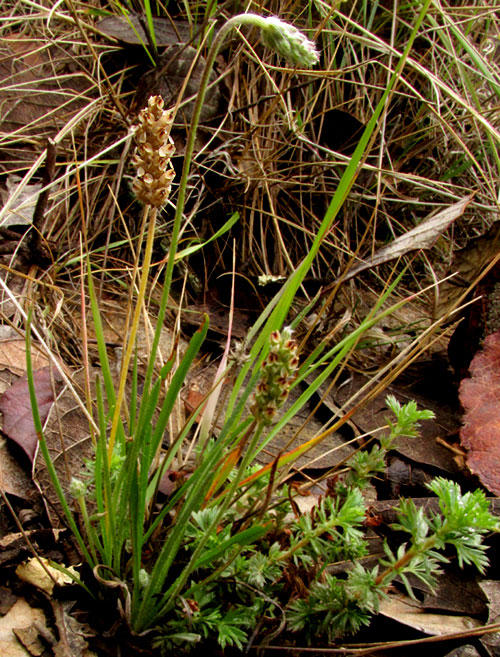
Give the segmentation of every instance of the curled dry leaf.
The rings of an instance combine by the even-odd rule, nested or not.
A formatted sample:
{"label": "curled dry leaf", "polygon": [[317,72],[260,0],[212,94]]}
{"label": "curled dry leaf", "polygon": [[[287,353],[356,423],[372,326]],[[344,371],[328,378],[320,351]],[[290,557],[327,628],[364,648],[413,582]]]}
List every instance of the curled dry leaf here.
{"label": "curled dry leaf", "polygon": [[459,201],[443,209],[436,214],[432,214],[422,221],[419,225],[393,240],[390,244],[380,249],[369,259],[353,267],[342,277],[342,281],[347,281],[363,271],[391,261],[403,256],[412,251],[431,248],[439,237],[456,219],[462,215],[472,200],[474,195],[470,194]]}
{"label": "curled dry leaf", "polygon": [[483,350],[477,353],[471,362],[469,370],[471,377],[463,380],[460,385],[459,395],[461,403],[465,411],[460,437],[462,445],[468,450],[467,463],[471,471],[476,474],[484,485],[495,495],[500,495],[500,332],[488,336],[484,342]]}

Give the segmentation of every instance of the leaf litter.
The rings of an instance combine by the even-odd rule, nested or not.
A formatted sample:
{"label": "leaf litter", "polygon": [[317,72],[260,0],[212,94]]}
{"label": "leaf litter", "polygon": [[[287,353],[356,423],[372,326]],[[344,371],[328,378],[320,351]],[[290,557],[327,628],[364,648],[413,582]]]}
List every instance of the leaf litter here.
{"label": "leaf litter", "polygon": [[459,392],[460,401],[465,411],[463,419],[463,426],[460,432],[461,444],[468,450],[467,457],[467,464],[470,469],[493,494],[500,495],[500,331],[486,337],[482,350],[475,355],[469,367],[470,377],[462,380]]}

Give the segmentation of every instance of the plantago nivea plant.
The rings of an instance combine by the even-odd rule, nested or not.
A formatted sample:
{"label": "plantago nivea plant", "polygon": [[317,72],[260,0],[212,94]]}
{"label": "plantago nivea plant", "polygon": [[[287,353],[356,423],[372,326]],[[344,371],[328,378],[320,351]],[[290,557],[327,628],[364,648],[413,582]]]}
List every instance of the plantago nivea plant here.
{"label": "plantago nivea plant", "polygon": [[[284,546],[276,536],[286,513],[268,513],[267,506],[275,492],[272,472],[290,464],[325,436],[318,436],[294,451],[280,456],[273,464],[256,471],[255,458],[352,350],[363,333],[391,310],[381,310],[392,286],[362,325],[334,346],[320,345],[300,366],[299,351],[289,327],[281,329],[294,298],[358,172],[380,116],[396,84],[430,0],[425,1],[409,42],[344,174],[311,249],[250,331],[247,342],[248,356],[237,374],[220,429],[204,437],[193,468],[161,507],[156,504],[161,477],[176,462],[186,437],[195,423],[196,411],[164,449],[163,442],[170,415],[207,332],[205,320],[178,361],[174,353],[158,368],[158,347],[171,287],[174,264],[183,254],[178,249],[186,192],[200,114],[215,58],[230,31],[245,25],[259,27],[264,43],[296,66],[310,67],[320,59],[313,43],[293,27],[277,18],[244,13],[228,20],[213,39],[202,76],[188,134],[155,333],[139,396],[138,366],[134,354],[150,273],[157,215],[168,199],[174,176],[170,160],[174,151],[168,136],[174,112],[164,109],[161,98],[152,97],[139,115],[135,131],[136,147],[132,162],[135,169],[133,189],[144,210],[140,243],[145,239],[137,286],[131,286],[133,312],[117,388],[113,382],[89,260],[88,285],[103,380],[96,381],[97,434],[94,459],[82,473],[76,473],[71,489],[82,516],[82,529],[75,521],[53,468],[48,467],[71,529],[84,556],[101,584],[122,592],[120,608],[133,632],[140,634],[162,625],[159,647],[186,645],[217,633],[220,644],[242,646],[248,632],[269,609],[264,595],[250,595],[250,589],[269,590],[277,597],[271,606],[281,604],[283,570],[289,564],[308,566],[315,558],[329,559],[358,557],[364,551],[360,527],[365,516],[359,483],[381,467],[384,453],[373,451],[369,463],[358,459],[336,500],[322,503],[314,517],[287,526],[290,538]],[[394,573],[416,564],[415,559],[440,547],[455,530],[449,522],[441,532],[435,520],[430,521],[426,535],[430,540],[408,555],[398,554],[381,573],[356,572],[348,586],[334,584],[342,620],[356,605],[362,612],[376,610],[375,600]],[[320,618],[325,605],[323,581],[315,579],[307,609],[294,608],[290,629],[300,629],[308,615]],[[283,407],[291,388],[315,375],[315,379],[289,408]],[[45,458],[50,462],[36,408],[32,373],[28,362],[33,411]],[[242,600],[230,609],[218,603],[232,585]],[[475,555],[474,545],[464,542],[461,553],[463,560]],[[355,629],[357,622],[340,620],[335,631]],[[493,525],[484,513],[477,534]],[[129,405],[126,401],[127,380],[131,380]],[[334,536],[336,542],[327,541],[324,536]],[[318,605],[312,593],[317,590]]]}

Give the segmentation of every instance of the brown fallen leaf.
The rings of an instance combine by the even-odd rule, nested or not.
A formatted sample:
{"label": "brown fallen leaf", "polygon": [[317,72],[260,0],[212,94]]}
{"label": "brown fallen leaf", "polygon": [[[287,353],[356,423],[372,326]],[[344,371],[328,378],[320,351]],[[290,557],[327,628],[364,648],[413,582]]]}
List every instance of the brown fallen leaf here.
{"label": "brown fallen leaf", "polygon": [[[26,371],[26,344],[24,339],[16,337],[15,339],[0,340],[0,370],[6,369],[18,376],[24,375]],[[32,360],[33,370],[39,370],[48,366],[49,362],[48,358],[39,350],[33,344],[32,353]]]}
{"label": "brown fallen leaf", "polygon": [[[465,247],[454,252],[451,266],[447,273],[453,276],[440,284],[440,291],[439,298],[435,312],[435,320],[443,316],[456,306],[460,299],[471,285],[481,277],[488,267],[498,256],[500,248],[499,222],[494,222],[488,231],[482,235],[471,239]],[[483,294],[482,289],[478,294]],[[474,296],[478,296],[477,291]]]}
{"label": "brown fallen leaf", "polygon": [[66,601],[62,602],[52,599],[51,602],[58,631],[59,636],[59,640],[57,644],[53,646],[53,651],[54,657],[96,657],[93,652],[89,651],[85,635],[89,636],[89,629],[76,620],[70,613],[74,605],[74,601]]}
{"label": "brown fallen leaf", "polygon": [[[438,238],[457,218],[461,216],[473,198],[473,195],[468,195],[456,203],[445,208],[436,214],[433,214],[422,221],[419,225],[393,240],[390,244],[378,250],[371,258],[354,266],[342,277],[342,281],[347,281],[363,271],[398,258],[412,251],[431,248],[434,243]],[[333,286],[329,284],[328,289]]]}
{"label": "brown fallen leaf", "polygon": [[[23,377],[11,386],[0,398],[0,411],[3,415],[3,433],[22,448],[32,463],[38,447],[38,438],[34,424],[27,378]],[[47,417],[54,400],[53,378],[50,366],[34,371],[33,376],[40,417],[43,424]]]}
{"label": "brown fallen leaf", "polygon": [[[38,194],[42,187],[41,183],[23,185],[21,192],[17,194],[15,201],[9,204],[10,208],[7,214],[2,221],[2,227],[6,228],[10,226],[31,225]],[[6,192],[2,194],[2,190],[0,190],[0,197],[3,205],[9,202],[10,197],[14,195],[21,183],[22,178],[11,175],[6,179]]]}
{"label": "brown fallen leaf", "polygon": [[[44,434],[51,460],[67,499],[72,500],[69,491],[69,484],[72,477],[77,477],[81,472],[87,459],[91,458],[93,452],[88,419],[70,388],[67,384],[58,395],[57,399],[50,409],[44,428]],[[63,511],[42,454],[38,452],[33,465],[33,478],[46,503],[46,509],[53,527],[62,526],[57,516],[63,518]],[[85,383],[84,372],[81,370],[71,375],[71,381],[76,390],[83,391]],[[95,378],[95,372],[90,371],[91,379]]]}
{"label": "brown fallen leaf", "polygon": [[[32,135],[38,138],[52,135],[86,105],[95,93],[92,82],[84,71],[75,70],[75,60],[73,56],[63,56],[60,46],[55,43],[42,49],[37,41],[20,33],[11,33],[0,41],[0,131],[10,134],[9,146],[4,149],[4,156],[31,160],[34,151],[27,146],[27,134]],[[13,135],[18,137],[17,143]]]}
{"label": "brown fallen leaf", "polygon": [[24,628],[26,629],[34,626],[45,627],[46,622],[45,617],[41,609],[31,607],[23,598],[19,598],[16,602],[5,616],[0,619],[0,642],[1,654],[10,657],[30,657],[30,653],[26,649],[17,639],[15,632]]}
{"label": "brown fallen leaf", "polygon": [[[126,16],[107,16],[100,20],[97,26],[100,31],[107,36],[110,36],[126,43],[139,45],[140,44],[148,45],[148,38],[141,24],[147,25],[146,15],[140,16],[131,12]],[[186,43],[190,38],[190,26],[189,22],[176,20],[175,23],[167,18],[157,17],[153,17],[152,20],[157,45],[162,47]]]}
{"label": "brown fallen leaf", "polygon": [[482,483],[492,492],[496,495],[500,495],[500,409],[499,405],[500,391],[500,331],[486,337],[482,350],[475,355],[470,365],[469,370],[471,377],[462,380],[459,390],[460,401],[465,411],[463,419],[463,426],[460,432],[461,444],[468,450],[467,464],[471,471],[478,476]]}
{"label": "brown fallen leaf", "polygon": [[[496,580],[483,580],[478,584],[485,594],[488,600],[488,606],[489,610],[488,617],[488,623],[498,623],[500,620],[500,582]],[[498,655],[500,650],[500,631],[492,634],[486,635],[481,640],[482,644],[485,645],[488,654],[494,655]]]}
{"label": "brown fallen leaf", "polygon": [[[424,397],[413,390],[394,383],[372,399],[359,410],[352,419],[361,434],[369,433],[386,424],[385,418],[389,416],[385,399],[388,394],[393,394],[403,405],[411,400],[415,401],[420,409],[428,409],[434,412],[436,418],[419,422],[418,438],[399,437],[394,447],[394,451],[412,462],[437,468],[448,476],[455,477],[459,469],[453,458],[453,453],[440,444],[435,443],[439,436],[454,434],[459,428],[459,423],[457,419],[457,410],[447,407],[443,400],[436,400],[430,397]],[[363,374],[353,373],[348,380],[341,384],[333,393],[333,398],[337,406],[347,410],[353,405],[350,400],[371,379]]]}
{"label": "brown fallen leaf", "polygon": [[385,616],[419,631],[427,635],[436,636],[444,635],[457,632],[462,632],[483,625],[480,621],[469,616],[463,615],[435,614],[426,612],[419,602],[403,594],[390,595],[380,602],[380,613]]}
{"label": "brown fallen leaf", "polygon": [[36,489],[32,481],[30,473],[21,464],[10,451],[6,440],[0,446],[0,487],[3,491],[26,501],[33,499],[36,494]]}

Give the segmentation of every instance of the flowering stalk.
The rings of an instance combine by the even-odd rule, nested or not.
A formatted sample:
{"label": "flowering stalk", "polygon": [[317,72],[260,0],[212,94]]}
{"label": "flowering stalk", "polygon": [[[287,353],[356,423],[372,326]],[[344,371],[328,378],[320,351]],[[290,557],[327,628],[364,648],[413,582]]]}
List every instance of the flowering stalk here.
{"label": "flowering stalk", "polygon": [[[136,177],[133,184],[133,189],[137,197],[144,205],[144,220],[147,224],[147,234],[144,258],[142,265],[138,296],[135,305],[131,328],[124,357],[122,363],[119,385],[108,446],[108,458],[110,463],[113,452],[116,434],[118,428],[128,372],[133,352],[149,275],[158,209],[166,203],[174,175],[174,171],[171,165],[171,158],[175,149],[169,138],[170,130],[174,116],[171,110],[163,111],[163,99],[159,96],[151,96],[148,102],[148,106],[141,111],[138,118],[139,123],[136,132],[136,149],[132,161],[136,171]],[[154,365],[155,358],[149,359]]]}
{"label": "flowering stalk", "polygon": [[[316,50],[313,42],[306,38],[298,29],[275,17],[264,17],[250,12],[232,17],[222,26],[214,39],[206,58],[206,62],[199,85],[192,116],[185,149],[183,167],[177,195],[176,211],[173,224],[170,246],[166,269],[164,287],[158,313],[158,326],[162,325],[165,314],[168,296],[170,288],[177,249],[177,244],[182,220],[191,163],[194,150],[196,134],[212,70],[218,53],[226,37],[232,29],[245,25],[260,27],[263,42],[293,63],[305,67],[309,67],[319,62],[319,55]],[[149,363],[143,389],[148,390],[152,375],[154,363]],[[152,353],[155,353],[159,342],[160,332],[157,327],[152,346]]]}
{"label": "flowering stalk", "polygon": [[216,57],[228,33],[234,28],[244,25],[258,26],[261,30],[263,42],[293,63],[308,67],[316,64],[320,59],[313,43],[306,38],[299,30],[275,17],[266,18],[256,14],[248,13],[234,16],[223,25],[216,36],[208,53],[204,70],[200,82],[199,89],[196,99],[186,146],[183,171],[179,185],[176,216],[174,230],[179,229],[184,205],[187,183],[199,120],[209,81]]}

